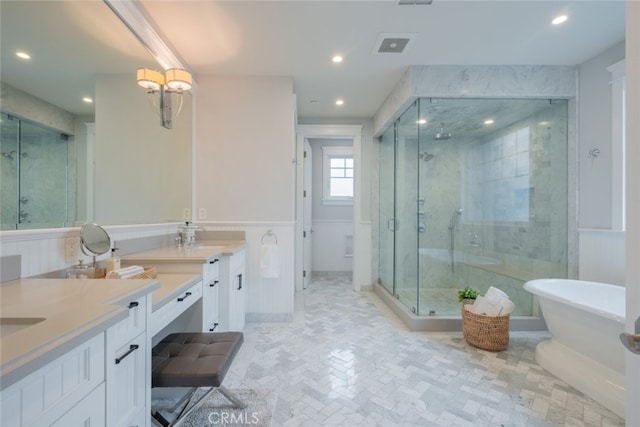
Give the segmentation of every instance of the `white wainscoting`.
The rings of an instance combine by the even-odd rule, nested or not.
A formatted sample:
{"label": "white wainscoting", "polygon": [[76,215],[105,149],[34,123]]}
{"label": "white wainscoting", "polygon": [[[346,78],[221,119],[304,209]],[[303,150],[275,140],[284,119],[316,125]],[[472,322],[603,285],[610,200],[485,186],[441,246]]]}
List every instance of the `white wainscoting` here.
{"label": "white wainscoting", "polygon": [[[246,277],[246,321],[289,321],[293,318],[295,289],[294,274],[295,269],[294,242],[295,222],[214,222],[198,221],[198,225],[213,231],[244,231],[247,244]],[[278,278],[261,278],[260,273],[260,258],[262,238],[270,229],[277,239],[279,254],[280,273]],[[273,237],[269,237],[269,241],[273,241]]]}
{"label": "white wainscoting", "polygon": [[621,285],[625,285],[625,231],[620,231],[589,229],[578,229],[579,248],[578,267],[578,279],[583,280],[600,282]]}
{"label": "white wainscoting", "polygon": [[[89,260],[89,258],[77,250],[71,260],[66,258],[65,249],[69,239],[74,240],[79,249],[79,226],[70,228],[60,228],[25,230],[7,231],[0,232],[0,254],[4,256],[17,254],[22,255],[22,277],[27,277],[64,269],[77,263],[79,259]],[[113,241],[145,237],[168,235],[177,232],[177,226],[181,223],[162,223],[119,226],[104,226]],[[99,260],[107,258],[109,253],[97,258]]]}
{"label": "white wainscoting", "polygon": [[[351,236],[351,243],[353,246],[353,221],[325,220],[314,220],[312,223],[312,271],[327,272],[349,272],[353,271],[353,256],[346,256],[348,239],[347,236]],[[352,247],[352,252],[356,249]]]}

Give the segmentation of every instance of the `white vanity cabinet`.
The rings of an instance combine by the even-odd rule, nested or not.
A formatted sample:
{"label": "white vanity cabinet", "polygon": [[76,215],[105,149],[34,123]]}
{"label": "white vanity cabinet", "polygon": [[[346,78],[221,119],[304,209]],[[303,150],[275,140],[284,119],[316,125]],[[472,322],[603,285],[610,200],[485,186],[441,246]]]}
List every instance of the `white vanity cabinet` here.
{"label": "white vanity cabinet", "polygon": [[[105,426],[104,409],[104,362],[105,358],[104,331],[38,369],[5,389],[1,393],[1,404],[0,425],[13,427],[24,426],[69,426],[78,425]],[[96,401],[101,401],[97,409],[94,405]]]}
{"label": "white vanity cabinet", "polygon": [[219,322],[221,331],[242,331],[245,324],[246,272],[246,250],[242,249],[229,256],[223,257],[221,265],[221,284],[219,292],[220,304],[220,318]]}
{"label": "white vanity cabinet", "polygon": [[202,312],[202,326],[204,332],[209,332],[218,331],[219,321],[219,300],[220,278],[219,269],[220,271],[220,258],[216,258],[204,264],[203,271],[203,289]]}
{"label": "white vanity cabinet", "polygon": [[[148,351],[150,344],[146,328],[148,315],[150,317],[151,296],[147,295],[128,303],[129,316],[106,331],[106,355],[105,366],[106,404],[106,425],[110,427],[127,426],[132,426],[141,412],[148,414],[150,405],[150,359]],[[146,422],[138,427],[146,426]]]}

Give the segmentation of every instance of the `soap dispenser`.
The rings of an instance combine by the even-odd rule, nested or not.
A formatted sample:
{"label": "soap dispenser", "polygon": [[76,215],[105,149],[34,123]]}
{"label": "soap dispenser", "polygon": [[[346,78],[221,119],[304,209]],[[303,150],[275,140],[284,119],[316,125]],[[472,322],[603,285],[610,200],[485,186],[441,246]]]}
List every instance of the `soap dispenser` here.
{"label": "soap dispenser", "polygon": [[115,245],[115,240],[114,242],[114,246],[111,250],[111,256],[106,261],[106,272],[107,274],[112,271],[121,269],[121,263],[120,258],[116,256],[116,250],[118,249]]}

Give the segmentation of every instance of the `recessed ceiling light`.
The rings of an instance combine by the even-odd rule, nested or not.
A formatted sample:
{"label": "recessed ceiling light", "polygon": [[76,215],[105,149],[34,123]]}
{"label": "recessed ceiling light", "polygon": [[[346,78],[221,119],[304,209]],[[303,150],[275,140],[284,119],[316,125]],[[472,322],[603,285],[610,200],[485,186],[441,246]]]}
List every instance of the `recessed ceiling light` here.
{"label": "recessed ceiling light", "polygon": [[87,96],[86,96],[82,98],[82,101],[86,103],[93,103],[93,99]]}
{"label": "recessed ceiling light", "polygon": [[335,104],[338,106],[342,106],[344,104],[344,100],[340,99],[339,99],[335,101]]}
{"label": "recessed ceiling light", "polygon": [[339,55],[335,55],[332,59],[333,62],[336,63],[341,63],[343,61],[343,57]]}
{"label": "recessed ceiling light", "polygon": [[425,124],[428,122],[424,119],[420,119],[415,122],[418,124]]}
{"label": "recessed ceiling light", "polygon": [[32,57],[29,54],[23,51],[17,51],[15,55],[22,59],[29,59]]}
{"label": "recessed ceiling light", "polygon": [[568,16],[566,15],[558,15],[552,20],[552,24],[554,25],[558,25],[564,23],[568,18]]}
{"label": "recessed ceiling light", "polygon": [[486,125],[490,125],[494,123],[494,120],[492,119],[487,119],[489,120],[485,120],[484,123]]}

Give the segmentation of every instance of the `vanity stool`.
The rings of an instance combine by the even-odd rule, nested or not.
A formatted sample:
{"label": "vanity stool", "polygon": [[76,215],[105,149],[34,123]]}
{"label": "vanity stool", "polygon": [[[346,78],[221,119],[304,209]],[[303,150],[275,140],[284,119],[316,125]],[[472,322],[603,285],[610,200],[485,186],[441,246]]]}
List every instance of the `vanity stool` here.
{"label": "vanity stool", "polygon": [[[232,363],[243,342],[243,334],[239,332],[206,332],[204,333],[174,333],[167,336],[152,349],[152,388],[165,387],[186,387],[192,389],[177,403],[174,410],[183,405],[175,419],[169,422],[159,411],[152,409],[152,417],[163,426],[178,426],[213,393],[217,390],[237,407],[244,409],[247,405],[222,386],[223,379]],[[195,393],[199,387],[209,387],[206,392],[192,403]]]}

